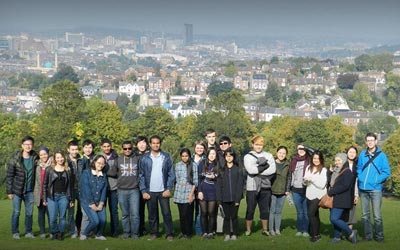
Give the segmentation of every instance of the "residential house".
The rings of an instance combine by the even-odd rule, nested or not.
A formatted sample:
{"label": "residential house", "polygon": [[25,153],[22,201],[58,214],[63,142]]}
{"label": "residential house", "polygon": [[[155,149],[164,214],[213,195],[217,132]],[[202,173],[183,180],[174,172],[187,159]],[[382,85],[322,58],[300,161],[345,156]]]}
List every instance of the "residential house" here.
{"label": "residential house", "polygon": [[334,96],[331,100],[331,106],[330,110],[332,114],[337,114],[341,112],[350,112],[350,109],[348,105],[346,100],[342,97],[337,95],[338,96]]}
{"label": "residential house", "polygon": [[119,95],[117,95],[119,94],[114,92],[112,93],[103,93],[102,101],[108,103],[115,105],[117,104],[117,100]]}
{"label": "residential house", "polygon": [[89,85],[87,85],[82,87],[81,86],[80,91],[85,98],[90,98],[96,95],[100,92],[100,88],[97,86]]}
{"label": "residential house", "polygon": [[259,110],[259,105],[256,103],[244,103],[243,106],[244,110],[245,108],[245,113],[250,117],[251,121],[256,122],[259,120],[258,114]]}
{"label": "residential house", "polygon": [[286,87],[288,83],[287,82],[288,77],[288,73],[284,72],[272,72],[270,77],[270,81],[273,82],[277,83],[279,87]]}
{"label": "residential house", "polygon": [[170,107],[169,111],[174,118],[176,119],[180,117],[185,117],[193,114],[197,115],[201,115],[202,114],[202,110],[200,110],[194,107],[190,107],[180,104],[174,104]]}
{"label": "residential house", "polygon": [[351,111],[347,112],[340,112],[336,114],[342,117],[342,123],[349,126],[353,126],[356,127],[360,122],[365,123],[366,123],[372,118],[380,114],[381,113],[375,112],[368,112],[354,111]]}
{"label": "residential house", "polygon": [[234,87],[241,90],[246,91],[248,90],[249,86],[250,79],[248,75],[238,75],[234,77]]}
{"label": "residential house", "polygon": [[145,83],[142,81],[136,82],[132,82],[120,81],[119,84],[119,93],[121,94],[125,94],[128,96],[126,97],[132,98],[133,95],[140,95],[144,93],[145,91]]}
{"label": "residential house", "polygon": [[267,89],[268,85],[268,79],[267,74],[253,74],[250,81],[250,90],[261,91],[259,90],[264,91]]}

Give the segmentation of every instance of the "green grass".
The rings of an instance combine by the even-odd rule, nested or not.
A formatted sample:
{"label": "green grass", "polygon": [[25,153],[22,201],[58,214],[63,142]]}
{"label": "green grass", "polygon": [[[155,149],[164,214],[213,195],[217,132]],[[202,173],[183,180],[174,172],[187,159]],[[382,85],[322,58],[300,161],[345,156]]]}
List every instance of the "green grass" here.
{"label": "green grass", "polygon": [[[53,249],[63,250],[64,249],[74,249],[78,250],[85,249],[105,250],[152,249],[165,250],[174,249],[199,249],[203,250],[216,249],[275,249],[322,249],[326,250],[333,249],[389,249],[399,249],[400,237],[399,238],[400,226],[398,213],[400,212],[400,200],[392,199],[385,198],[382,206],[384,223],[385,241],[382,245],[376,242],[359,242],[356,246],[346,241],[336,244],[329,243],[332,233],[332,226],[329,222],[329,210],[320,209],[322,223],[321,228],[322,240],[316,243],[311,243],[307,238],[294,236],[296,232],[295,223],[295,208],[286,203],[284,209],[282,225],[282,235],[277,237],[266,237],[261,235],[260,225],[257,221],[253,226],[253,233],[250,237],[243,236],[244,228],[244,223],[245,203],[243,199],[239,213],[240,221],[239,229],[240,231],[239,239],[234,242],[223,242],[223,236],[218,236],[213,240],[204,240],[197,236],[194,237],[190,240],[180,240],[176,239],[171,243],[162,238],[151,242],[147,242],[147,237],[143,237],[136,241],[130,240],[124,240],[107,237],[107,241],[98,241],[91,239],[85,241],[73,240],[67,237],[64,241],[51,241],[50,239],[42,240],[38,238],[34,239],[29,239],[13,240],[11,235],[10,226],[12,207],[11,201],[5,200],[0,200],[0,249],[4,250],[13,249],[17,250],[30,249],[38,249],[42,250]],[[177,207],[175,204],[171,204],[173,213],[175,232],[179,233],[179,225]],[[20,217],[20,231],[24,233],[24,216]],[[38,235],[38,226],[35,218],[34,219],[34,233]],[[362,233],[361,223],[359,223],[354,227]],[[360,219],[360,211],[357,212],[358,219]],[[110,232],[106,227],[106,233]],[[35,209],[34,217],[37,215]]]}

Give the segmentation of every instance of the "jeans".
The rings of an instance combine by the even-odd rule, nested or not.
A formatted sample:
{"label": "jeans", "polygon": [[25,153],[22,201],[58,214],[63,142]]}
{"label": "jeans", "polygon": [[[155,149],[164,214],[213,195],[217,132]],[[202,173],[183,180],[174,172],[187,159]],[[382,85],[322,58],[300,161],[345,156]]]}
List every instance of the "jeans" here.
{"label": "jeans", "polygon": [[359,190],[362,206],[362,221],[364,232],[364,237],[368,239],[372,239],[373,235],[372,224],[370,220],[370,205],[371,203],[373,215],[376,235],[376,240],[384,240],[383,227],[382,216],[381,212],[382,198],[382,191],[375,190],[369,191]]}
{"label": "jeans", "polygon": [[172,218],[169,201],[169,198],[166,198],[162,197],[162,192],[149,192],[151,197],[149,201],[148,199],[149,221],[151,234],[158,236],[159,236],[158,229],[159,225],[158,212],[158,204],[160,204],[162,214],[164,221],[164,229],[167,236],[172,236],[173,234],[173,227]]}
{"label": "jeans", "polygon": [[[54,199],[48,198],[47,199],[48,205],[48,209],[50,221],[50,233],[54,234],[58,232],[64,233],[65,232],[66,224],[66,212],[69,205],[69,202],[65,194],[60,194],[56,193],[55,195],[54,193]],[[59,219],[59,221],[57,224],[57,219]]]}
{"label": "jeans", "polygon": [[40,231],[40,234],[45,234],[46,230],[45,229],[45,217],[47,216],[48,223],[50,228],[50,223],[49,214],[47,210],[47,207],[42,204],[42,199],[41,202],[40,206],[36,207],[38,208],[38,223]]}
{"label": "jeans", "polygon": [[297,228],[298,232],[308,232],[309,230],[309,221],[307,209],[307,200],[305,194],[302,194],[293,192],[292,195],[294,203],[296,208],[297,216]]}
{"label": "jeans", "polygon": [[139,216],[140,220],[139,229],[139,234],[142,235],[144,234],[146,230],[145,227],[145,209],[146,203],[147,201],[143,199],[142,195],[140,195],[139,208]]}
{"label": "jeans", "polygon": [[83,208],[81,206],[80,210],[81,208],[82,215],[81,228],[80,233],[81,231],[81,235],[83,233],[90,222],[88,217],[85,212]]}
{"label": "jeans", "polygon": [[13,209],[11,221],[12,232],[13,234],[18,233],[19,233],[19,218],[21,210],[21,202],[24,201],[25,209],[25,233],[32,233],[33,213],[33,207],[34,203],[33,192],[29,192],[20,196],[14,194],[13,197],[12,204],[13,202]]}
{"label": "jeans", "polygon": [[310,223],[310,233],[311,237],[315,237],[319,235],[320,235],[320,225],[319,206],[319,201],[320,201],[317,197],[316,199],[310,200],[307,199],[307,206],[308,216]]}
{"label": "jeans", "polygon": [[334,227],[334,238],[341,238],[341,231],[344,231],[346,235],[346,236],[350,236],[352,232],[352,231],[349,227],[346,221],[345,221],[341,218],[345,209],[341,208],[332,208],[330,211],[330,220]]}
{"label": "jeans", "polygon": [[82,204],[82,207],[89,220],[89,224],[84,228],[83,235],[88,236],[91,231],[95,231],[95,236],[103,236],[104,234],[104,230],[106,223],[106,210],[105,206],[101,211],[96,211],[92,210],[89,206],[89,204]]}
{"label": "jeans", "polygon": [[118,227],[119,222],[118,213],[118,191],[116,190],[108,190],[107,193],[107,200],[109,208],[110,216],[110,231],[112,236],[117,236],[118,234]]}
{"label": "jeans", "polygon": [[285,200],[286,195],[272,195],[271,200],[270,210],[269,221],[269,230],[272,231],[280,231],[282,216],[282,212]]}
{"label": "jeans", "polygon": [[134,235],[139,235],[139,231],[140,219],[139,213],[140,193],[138,189],[134,189],[126,190],[118,189],[118,199],[120,206],[122,214],[122,221],[123,233]]}

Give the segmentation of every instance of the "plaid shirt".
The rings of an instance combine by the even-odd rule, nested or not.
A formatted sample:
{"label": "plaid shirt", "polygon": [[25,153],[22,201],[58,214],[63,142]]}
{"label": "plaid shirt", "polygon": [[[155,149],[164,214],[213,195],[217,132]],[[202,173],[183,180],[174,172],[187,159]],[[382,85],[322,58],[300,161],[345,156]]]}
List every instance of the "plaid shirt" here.
{"label": "plaid shirt", "polygon": [[187,177],[187,166],[182,161],[178,163],[177,163],[175,167],[176,183],[174,194],[174,202],[177,203],[188,203],[188,198],[189,194],[192,189],[193,185],[188,182]]}

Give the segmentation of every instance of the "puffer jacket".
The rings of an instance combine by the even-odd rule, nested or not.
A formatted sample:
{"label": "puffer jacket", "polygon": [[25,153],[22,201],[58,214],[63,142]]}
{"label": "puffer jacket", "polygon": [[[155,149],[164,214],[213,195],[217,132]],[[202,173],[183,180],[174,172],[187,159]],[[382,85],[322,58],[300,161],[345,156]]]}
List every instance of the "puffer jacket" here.
{"label": "puffer jacket", "polygon": [[[7,167],[6,182],[6,190],[7,194],[14,194],[20,196],[26,193],[26,171],[23,162],[22,151],[19,151],[12,157],[8,163]],[[38,156],[36,152],[32,150],[30,153],[30,156],[32,160],[33,167],[32,172],[33,170],[33,175],[31,181],[31,187],[34,188],[35,182],[35,172],[38,160]]]}

